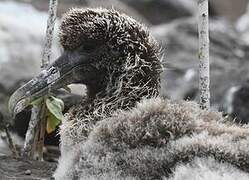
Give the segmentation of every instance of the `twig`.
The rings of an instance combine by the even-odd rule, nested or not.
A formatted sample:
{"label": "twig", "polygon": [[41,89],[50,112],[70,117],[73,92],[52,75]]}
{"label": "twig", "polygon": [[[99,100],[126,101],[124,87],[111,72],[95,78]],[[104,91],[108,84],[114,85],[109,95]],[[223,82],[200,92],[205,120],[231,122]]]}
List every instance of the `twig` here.
{"label": "twig", "polygon": [[41,68],[45,70],[50,63],[51,50],[53,37],[54,31],[54,27],[56,19],[57,7],[57,0],[50,0],[49,10],[48,12],[49,16],[47,21],[47,25],[46,36],[44,49],[42,57],[42,61]]}
{"label": "twig", "polygon": [[13,140],[9,131],[9,124],[5,124],[7,123],[5,122],[2,114],[1,113],[0,111],[0,127],[4,127],[3,128],[6,134],[9,147],[12,152],[13,156],[17,158],[18,156],[19,158],[19,154],[16,148],[16,146],[13,141]]}
{"label": "twig", "polygon": [[19,158],[19,155],[17,151],[16,146],[14,143],[12,138],[9,132],[8,126],[10,125],[5,125],[4,127],[8,142],[9,148],[11,149],[13,156],[17,158],[18,156]]}
{"label": "twig", "polygon": [[34,143],[36,138],[35,139],[36,133],[37,135],[39,121],[40,119],[36,117],[39,117],[39,108],[36,104],[32,109],[31,117],[28,128],[25,138],[24,146],[22,154],[23,157],[29,158],[33,156],[34,154],[34,148],[35,150],[33,143]]}
{"label": "twig", "polygon": [[[57,5],[57,0],[50,0],[49,11],[48,13],[49,15],[47,22],[47,26],[45,44],[42,59],[41,70],[46,69],[50,63],[51,50],[53,37],[54,27],[56,19]],[[38,159],[39,160],[43,160],[43,149],[45,136],[46,124],[47,123],[46,118],[46,114],[45,97],[44,99],[40,109],[40,123],[38,139],[37,143]]]}
{"label": "twig", "polygon": [[41,161],[43,160],[43,150],[44,144],[45,134],[47,119],[46,115],[47,113],[46,114],[47,109],[46,108],[45,103],[43,103],[41,108],[40,109],[41,114],[40,117],[41,118],[40,122],[39,126],[40,124],[40,129],[37,141],[37,146],[38,156],[38,160]]}
{"label": "twig", "polygon": [[[46,109],[45,105],[44,100],[40,106],[33,107],[30,121],[28,130],[25,139],[24,147],[23,151],[23,155],[26,155],[26,157],[31,157],[34,151],[34,149],[38,148],[37,150],[39,154],[39,159],[42,160],[43,153],[41,152],[43,151],[44,139],[46,123],[46,117],[45,112],[47,111],[42,109]],[[50,63],[50,60],[52,43],[54,28],[56,18],[57,6],[57,0],[50,0],[49,9],[48,14],[49,14],[47,22],[47,28],[46,33],[45,44],[42,56],[41,69],[43,70],[47,68]],[[37,139],[37,142],[35,142],[35,139]],[[38,122],[41,121],[40,123]]]}
{"label": "twig", "polygon": [[200,99],[200,107],[203,109],[209,109],[210,107],[210,88],[209,90],[210,82],[209,61],[209,27],[208,22],[209,24],[208,17],[209,19],[208,8],[208,0],[198,0],[198,10],[199,14],[198,15],[199,17],[198,22],[199,42],[199,79]]}

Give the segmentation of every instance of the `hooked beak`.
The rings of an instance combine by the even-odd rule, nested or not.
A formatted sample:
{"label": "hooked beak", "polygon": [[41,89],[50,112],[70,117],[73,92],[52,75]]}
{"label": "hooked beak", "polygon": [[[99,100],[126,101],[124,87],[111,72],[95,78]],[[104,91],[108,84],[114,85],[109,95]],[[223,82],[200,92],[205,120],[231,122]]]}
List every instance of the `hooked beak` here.
{"label": "hooked beak", "polygon": [[46,69],[40,72],[37,76],[32,79],[27,83],[15,91],[9,100],[9,110],[12,116],[14,116],[23,110],[32,103],[31,102],[47,94],[51,91],[65,86],[72,83],[84,83],[84,80],[88,78],[93,72],[89,69],[93,68],[89,65],[89,60],[88,55],[81,55],[70,52],[65,52],[53,63]]}

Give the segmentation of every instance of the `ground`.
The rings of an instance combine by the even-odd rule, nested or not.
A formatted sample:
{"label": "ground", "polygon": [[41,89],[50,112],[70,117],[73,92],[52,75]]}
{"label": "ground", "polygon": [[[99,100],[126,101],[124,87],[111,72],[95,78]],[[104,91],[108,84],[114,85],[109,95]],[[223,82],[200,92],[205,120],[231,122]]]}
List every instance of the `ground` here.
{"label": "ground", "polygon": [[21,158],[16,159],[8,156],[0,156],[0,180],[10,180],[14,179],[31,180],[47,179],[51,179],[51,177],[56,167],[56,163],[42,162],[29,160],[25,160]]}

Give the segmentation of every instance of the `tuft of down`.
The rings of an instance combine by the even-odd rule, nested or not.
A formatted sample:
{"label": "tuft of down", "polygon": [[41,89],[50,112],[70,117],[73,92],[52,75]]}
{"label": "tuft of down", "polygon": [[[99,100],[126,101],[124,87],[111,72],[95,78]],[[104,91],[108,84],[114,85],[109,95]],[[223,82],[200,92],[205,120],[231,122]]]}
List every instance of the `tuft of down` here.
{"label": "tuft of down", "polygon": [[[99,179],[128,180],[154,179],[171,180],[212,180],[228,178],[229,179],[249,179],[249,130],[248,126],[240,126],[227,121],[217,112],[201,110],[196,103],[183,101],[177,102],[159,98],[152,98],[146,99],[139,103],[133,109],[114,113],[111,117],[99,121],[93,129],[86,140],[73,146],[62,152],[58,167],[55,173],[55,179],[70,179],[95,180]],[[62,141],[67,141],[67,139],[62,139]]]}

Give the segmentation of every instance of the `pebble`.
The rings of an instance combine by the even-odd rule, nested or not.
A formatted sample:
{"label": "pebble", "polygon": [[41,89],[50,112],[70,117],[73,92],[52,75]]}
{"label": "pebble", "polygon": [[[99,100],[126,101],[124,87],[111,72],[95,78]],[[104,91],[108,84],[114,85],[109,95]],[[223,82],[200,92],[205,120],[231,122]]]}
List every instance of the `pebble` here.
{"label": "pebble", "polygon": [[25,175],[31,175],[31,169],[30,171],[29,169],[25,171]]}

